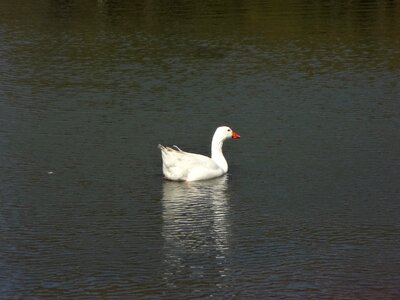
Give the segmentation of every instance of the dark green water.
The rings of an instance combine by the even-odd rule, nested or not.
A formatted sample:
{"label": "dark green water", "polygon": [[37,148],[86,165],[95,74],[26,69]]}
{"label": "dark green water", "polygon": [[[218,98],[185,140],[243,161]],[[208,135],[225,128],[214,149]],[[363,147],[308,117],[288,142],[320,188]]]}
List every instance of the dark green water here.
{"label": "dark green water", "polygon": [[[202,1],[17,1],[2,0],[0,7],[0,299],[90,298],[95,299],[263,299],[396,299],[400,296],[400,4],[396,1]],[[231,169],[227,176],[214,180],[189,184],[168,182],[162,179],[160,154],[156,144],[177,145],[188,151],[208,154],[212,132],[220,125],[229,125],[242,136],[241,140],[228,142],[224,148]]]}

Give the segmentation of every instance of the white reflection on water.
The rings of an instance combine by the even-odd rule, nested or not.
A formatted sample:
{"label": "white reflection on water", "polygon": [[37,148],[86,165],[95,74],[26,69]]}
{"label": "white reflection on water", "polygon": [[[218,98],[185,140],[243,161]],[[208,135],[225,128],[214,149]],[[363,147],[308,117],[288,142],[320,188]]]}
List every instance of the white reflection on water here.
{"label": "white reflection on water", "polygon": [[163,187],[163,225],[162,232],[164,239],[164,258],[165,267],[164,278],[171,287],[179,282],[203,279],[207,278],[207,282],[211,281],[218,286],[224,286],[223,281],[229,269],[226,254],[229,249],[230,224],[228,216],[229,212],[229,200],[227,190],[227,176],[212,180],[187,183],[165,181]]}

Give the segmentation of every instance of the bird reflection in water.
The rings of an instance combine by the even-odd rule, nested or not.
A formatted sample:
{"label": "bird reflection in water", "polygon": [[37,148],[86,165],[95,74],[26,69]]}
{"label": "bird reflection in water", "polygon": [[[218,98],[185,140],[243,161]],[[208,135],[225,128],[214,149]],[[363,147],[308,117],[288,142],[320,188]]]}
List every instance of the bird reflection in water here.
{"label": "bird reflection in water", "polygon": [[165,267],[164,278],[169,286],[173,287],[178,283],[186,281],[195,282],[207,279],[207,285],[211,283],[222,288],[224,284],[224,279],[229,271],[227,256],[229,245],[230,226],[229,219],[229,201],[227,189],[227,175],[212,180],[192,182],[180,182],[164,181],[163,186],[163,227],[162,232],[164,239],[164,259]]}

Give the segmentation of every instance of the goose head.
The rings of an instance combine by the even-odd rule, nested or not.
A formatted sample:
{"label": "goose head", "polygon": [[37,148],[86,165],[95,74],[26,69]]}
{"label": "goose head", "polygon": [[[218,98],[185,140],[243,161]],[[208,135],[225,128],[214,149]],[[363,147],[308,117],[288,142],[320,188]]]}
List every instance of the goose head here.
{"label": "goose head", "polygon": [[240,135],[227,126],[222,126],[217,128],[214,135],[214,139],[217,140],[223,141],[229,138],[238,139],[240,139]]}

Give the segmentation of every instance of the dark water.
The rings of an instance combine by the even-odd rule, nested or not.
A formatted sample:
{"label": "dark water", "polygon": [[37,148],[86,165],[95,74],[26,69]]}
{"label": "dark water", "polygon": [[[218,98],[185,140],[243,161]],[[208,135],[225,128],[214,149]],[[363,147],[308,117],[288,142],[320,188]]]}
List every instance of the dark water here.
{"label": "dark water", "polygon": [[[399,299],[400,295],[400,6],[397,1],[205,1],[17,1],[2,0],[0,7],[0,299],[86,298],[101,299],[185,299],[200,298],[231,299],[290,298],[307,299]],[[186,150],[207,154],[214,128],[227,124],[243,137],[224,146],[231,171],[227,176],[210,181],[187,184],[163,181],[157,143],[176,144]]]}

